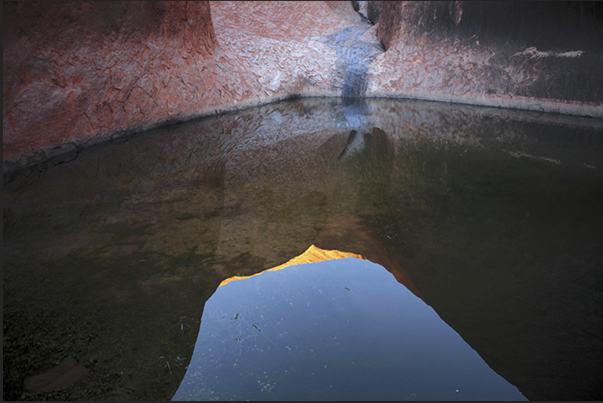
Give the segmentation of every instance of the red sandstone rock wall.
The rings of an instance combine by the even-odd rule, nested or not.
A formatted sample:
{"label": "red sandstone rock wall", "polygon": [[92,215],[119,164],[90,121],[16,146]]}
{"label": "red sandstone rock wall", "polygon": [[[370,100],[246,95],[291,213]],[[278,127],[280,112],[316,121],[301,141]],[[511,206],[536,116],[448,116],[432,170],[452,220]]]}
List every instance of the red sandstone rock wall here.
{"label": "red sandstone rock wall", "polygon": [[239,86],[233,100],[235,104],[243,100],[252,98],[262,103],[296,94],[325,96],[337,96],[341,95],[342,80],[337,73],[338,56],[336,50],[326,43],[326,37],[344,28],[358,23],[360,19],[354,12],[350,4],[333,5],[333,2],[284,2],[262,1],[236,2],[211,1],[212,17],[218,41],[227,58],[224,62],[225,72],[230,75],[232,70],[241,72],[233,78]]}
{"label": "red sandstone rock wall", "polygon": [[165,120],[197,112],[208,104],[204,99],[212,92],[215,78],[210,69],[218,51],[208,2],[36,2],[4,3],[3,50],[3,148],[5,160],[40,149],[49,149],[68,143],[81,143],[86,140],[120,131],[141,129]]}
{"label": "red sandstone rock wall", "polygon": [[367,96],[393,96],[565,113],[598,117],[603,117],[603,71],[599,68],[603,63],[603,55],[600,50],[603,46],[603,7],[590,4],[565,4],[561,2],[520,3],[508,2],[431,2],[398,1],[394,2],[374,2],[374,8],[378,9],[377,35],[387,51],[373,60],[368,71]]}
{"label": "red sandstone rock wall", "polygon": [[[538,110],[603,117],[602,23],[603,7],[586,3],[552,6],[547,1],[535,5],[482,2],[371,2],[353,7],[352,2],[289,1],[201,2],[3,2],[3,158],[5,171],[67,153],[76,153],[81,147],[166,123],[286,98],[298,94],[308,96],[339,96],[343,94],[414,98]],[[377,36],[388,51],[380,54]],[[371,28],[368,19],[378,24]]]}
{"label": "red sandstone rock wall", "polygon": [[336,51],[320,41],[324,36],[358,22],[359,18],[349,3],[325,2],[211,2],[169,2],[5,2],[3,11],[3,157],[5,168],[32,164],[58,154],[122,134],[150,128],[164,123],[283,98],[298,93],[313,95],[339,95],[342,89],[336,73]]}

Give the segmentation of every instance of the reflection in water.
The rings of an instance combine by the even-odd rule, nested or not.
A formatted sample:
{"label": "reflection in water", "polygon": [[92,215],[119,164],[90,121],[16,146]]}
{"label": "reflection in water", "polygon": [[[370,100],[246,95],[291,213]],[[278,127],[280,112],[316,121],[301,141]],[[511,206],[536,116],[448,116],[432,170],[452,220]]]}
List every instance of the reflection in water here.
{"label": "reflection in water", "polygon": [[[337,99],[307,99],[275,104],[159,129],[81,152],[71,163],[50,162],[5,179],[3,207],[3,375],[5,400],[163,400],[173,398],[187,372],[199,332],[206,300],[237,282],[218,287],[226,278],[250,276],[290,261],[313,245],[320,249],[346,251],[382,266],[427,306],[468,343],[488,365],[531,400],[601,400],[603,396],[603,270],[603,124],[601,120],[424,102],[367,99],[358,105]],[[60,373],[67,362],[82,370],[67,383],[51,382],[41,386],[36,376]],[[278,270],[239,282],[246,282],[286,271]]]}
{"label": "reflection in water", "polygon": [[352,257],[293,266],[225,284],[207,301],[194,353],[183,381],[172,400],[487,400],[525,400],[518,390],[489,368],[476,352],[429,307],[396,281],[382,266]]}
{"label": "reflection in water", "polygon": [[[356,254],[334,250],[324,250],[312,245],[301,255],[297,256],[285,263],[276,267],[252,275],[255,276],[270,271],[280,270],[293,265],[319,262],[327,260],[339,259],[349,257],[363,258],[361,256]],[[222,281],[219,286],[222,286],[232,281],[244,279],[251,276],[233,276]]]}

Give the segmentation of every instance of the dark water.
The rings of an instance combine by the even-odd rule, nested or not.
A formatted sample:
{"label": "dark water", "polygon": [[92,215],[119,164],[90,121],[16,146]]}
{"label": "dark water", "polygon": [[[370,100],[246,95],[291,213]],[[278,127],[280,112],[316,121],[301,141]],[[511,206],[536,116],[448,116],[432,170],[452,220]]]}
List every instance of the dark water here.
{"label": "dark water", "polygon": [[[5,400],[171,400],[194,394],[195,398],[289,399],[596,400],[603,398],[603,139],[603,123],[598,120],[421,102],[376,100],[342,104],[340,99],[307,99],[256,108],[233,114],[167,127],[80,152],[74,160],[56,159],[5,180],[3,214],[3,375]],[[260,273],[301,255],[311,246],[361,255],[366,261],[353,258],[290,267],[218,286],[226,278]],[[275,301],[255,300],[257,304],[240,304],[244,295],[252,299],[264,294]],[[225,366],[238,358],[243,375]],[[319,286],[337,301],[334,305],[315,289]],[[289,298],[299,310],[282,303]]]}

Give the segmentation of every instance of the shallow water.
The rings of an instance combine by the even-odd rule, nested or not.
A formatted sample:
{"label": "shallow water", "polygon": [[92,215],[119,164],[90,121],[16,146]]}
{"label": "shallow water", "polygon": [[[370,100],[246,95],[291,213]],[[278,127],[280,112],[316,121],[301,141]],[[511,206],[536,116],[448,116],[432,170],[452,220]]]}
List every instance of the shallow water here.
{"label": "shallow water", "polygon": [[[389,272],[397,282],[374,283],[375,289],[397,286],[404,300],[391,299],[392,321],[374,327],[365,339],[351,342],[366,348],[363,358],[388,377],[376,377],[364,367],[349,370],[350,378],[380,390],[359,399],[388,398],[394,389],[398,399],[421,397],[417,390],[437,390],[429,365],[453,388],[453,367],[463,361],[447,360],[448,366],[436,364],[449,353],[470,354],[486,375],[531,400],[600,400],[603,396],[603,198],[603,125],[600,120],[413,101],[369,100],[344,105],[340,99],[307,99],[262,106],[237,113],[166,127],[80,152],[73,161],[53,160],[4,181],[4,303],[4,399],[170,400],[192,376],[200,341],[221,333],[205,332],[212,320],[202,319],[225,289],[272,276],[280,296],[298,290],[297,297],[316,303],[316,293],[285,287],[284,269],[217,287],[227,277],[252,275],[283,264],[313,246],[356,254]],[[370,349],[388,343],[387,331],[404,328],[403,319],[395,315],[408,304],[424,307],[434,322],[432,337],[451,337],[459,347],[425,350],[430,358],[403,359],[408,351],[390,340],[396,352],[388,355]],[[278,386],[278,399],[296,399],[315,385],[315,399],[352,399],[320,388],[329,377],[316,380],[303,372],[304,390]],[[340,308],[357,317],[360,309],[383,311],[379,298],[363,297]],[[87,370],[47,373],[68,358]],[[311,330],[306,321],[286,323],[302,334]],[[333,348],[324,349],[335,367],[344,363]],[[438,394],[435,399],[451,400],[468,389],[455,386],[453,395]],[[259,355],[257,359],[277,372],[281,367]],[[313,342],[306,337],[289,347],[299,348]],[[332,262],[333,270],[351,270],[339,266],[345,259]],[[498,396],[489,393],[480,399],[496,400]],[[351,336],[335,325],[331,331]],[[195,388],[217,387],[193,382]],[[45,383],[32,376],[46,374]],[[409,340],[424,333],[408,333]],[[477,382],[487,390],[489,382]]]}

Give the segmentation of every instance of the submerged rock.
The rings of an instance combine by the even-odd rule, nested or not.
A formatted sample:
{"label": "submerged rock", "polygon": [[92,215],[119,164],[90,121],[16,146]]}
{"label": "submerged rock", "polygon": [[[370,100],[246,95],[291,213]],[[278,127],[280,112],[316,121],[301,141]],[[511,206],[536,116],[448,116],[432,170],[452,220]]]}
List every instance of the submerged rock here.
{"label": "submerged rock", "polygon": [[80,364],[71,356],[69,356],[62,361],[59,365],[41,374],[35,375],[25,380],[24,385],[25,390],[30,393],[35,394],[58,390],[66,389],[82,378],[88,372],[87,368]]}

